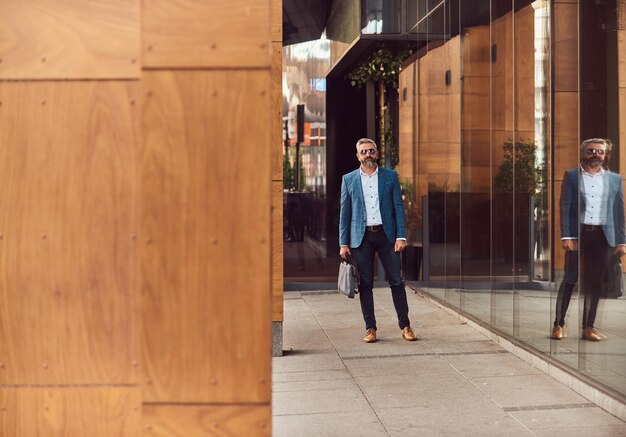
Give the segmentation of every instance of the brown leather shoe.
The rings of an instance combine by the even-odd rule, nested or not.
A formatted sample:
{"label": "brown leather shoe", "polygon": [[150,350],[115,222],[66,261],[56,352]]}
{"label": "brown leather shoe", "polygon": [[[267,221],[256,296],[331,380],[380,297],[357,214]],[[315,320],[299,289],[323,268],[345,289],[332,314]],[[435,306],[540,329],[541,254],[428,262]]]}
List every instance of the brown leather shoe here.
{"label": "brown leather shoe", "polygon": [[586,328],[585,330],[584,328],[582,335],[582,339],[595,342],[599,342],[599,341],[603,340],[603,336],[602,336],[593,328]]}
{"label": "brown leather shoe", "polygon": [[409,327],[406,327],[402,329],[402,337],[407,341],[414,341],[418,340],[418,339],[413,330]]}
{"label": "brown leather shoe", "polygon": [[367,343],[371,343],[376,342],[377,338],[376,337],[376,330],[371,328],[366,331],[366,335],[363,339],[363,341]]}
{"label": "brown leather shoe", "polygon": [[563,328],[561,326],[557,325],[558,326],[554,326],[554,327],[551,334],[551,338],[557,340],[561,340],[564,336]]}

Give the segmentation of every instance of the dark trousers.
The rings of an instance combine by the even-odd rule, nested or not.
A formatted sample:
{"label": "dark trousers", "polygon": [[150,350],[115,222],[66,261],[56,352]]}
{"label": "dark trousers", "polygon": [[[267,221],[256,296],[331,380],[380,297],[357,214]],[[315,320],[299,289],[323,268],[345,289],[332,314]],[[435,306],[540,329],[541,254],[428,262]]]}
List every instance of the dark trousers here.
{"label": "dark trousers", "polygon": [[375,254],[377,254],[383,266],[387,280],[391,288],[392,296],[400,328],[409,327],[410,323],[408,317],[408,306],[405,288],[401,275],[401,258],[400,253],[394,251],[394,244],[390,243],[384,231],[382,230],[376,232],[366,231],[361,245],[353,250],[360,276],[359,289],[360,302],[366,329],[377,329],[375,316],[373,292]]}
{"label": "dark trousers", "polygon": [[556,307],[556,315],[554,323],[554,326],[565,326],[565,317],[571,298],[573,290],[578,280],[578,251],[567,251],[565,257],[565,266],[564,277],[558,289]]}
{"label": "dark trousers", "polygon": [[607,271],[607,263],[609,256],[609,246],[602,230],[588,230],[582,229],[580,235],[581,278],[582,290],[584,294],[584,299],[583,318],[582,323],[583,329],[594,327],[598,304],[602,290],[603,284]]}
{"label": "dark trousers", "polygon": [[[602,230],[589,231],[582,229],[580,236],[581,284],[584,297],[582,328],[593,328],[598,310],[598,304],[606,283],[606,277],[608,262],[610,255],[609,246]],[[556,316],[554,320],[554,325],[565,326],[565,316],[575,286],[578,279],[578,252],[570,251],[565,254],[565,274],[556,297]]]}

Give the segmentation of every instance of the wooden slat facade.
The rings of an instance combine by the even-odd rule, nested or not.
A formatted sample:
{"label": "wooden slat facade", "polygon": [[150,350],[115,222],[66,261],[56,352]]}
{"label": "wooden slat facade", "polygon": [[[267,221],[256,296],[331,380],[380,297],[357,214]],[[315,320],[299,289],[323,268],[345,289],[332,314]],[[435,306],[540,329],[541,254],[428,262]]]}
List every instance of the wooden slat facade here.
{"label": "wooden slat facade", "polygon": [[282,3],[275,1],[126,0],[0,1],[0,434],[26,436],[271,435],[271,321],[282,317],[282,204],[277,199],[282,183],[280,98]]}

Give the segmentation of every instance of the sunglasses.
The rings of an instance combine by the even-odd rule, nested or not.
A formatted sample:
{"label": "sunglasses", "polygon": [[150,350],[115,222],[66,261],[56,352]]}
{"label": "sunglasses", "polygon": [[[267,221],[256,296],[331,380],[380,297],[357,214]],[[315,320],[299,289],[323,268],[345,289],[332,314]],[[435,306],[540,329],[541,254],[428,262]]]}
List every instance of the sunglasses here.
{"label": "sunglasses", "polygon": [[369,148],[371,149],[364,149],[360,150],[360,154],[363,155],[369,154],[368,153],[373,155],[376,154],[377,150],[373,148]]}
{"label": "sunglasses", "polygon": [[587,154],[596,155],[604,155],[608,152],[607,151],[602,149],[588,148],[590,149],[586,149],[585,151]]}

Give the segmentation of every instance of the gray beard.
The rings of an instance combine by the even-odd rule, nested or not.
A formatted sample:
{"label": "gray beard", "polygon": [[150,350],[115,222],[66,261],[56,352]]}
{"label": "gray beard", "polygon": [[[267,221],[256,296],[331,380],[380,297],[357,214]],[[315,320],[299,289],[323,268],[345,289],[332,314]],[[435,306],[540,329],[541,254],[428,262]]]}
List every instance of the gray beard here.
{"label": "gray beard", "polygon": [[588,166],[592,168],[596,168],[602,165],[601,161],[597,160],[591,160],[587,163],[588,165]]}
{"label": "gray beard", "polygon": [[366,167],[371,168],[375,166],[375,162],[372,160],[367,160],[362,164]]}

